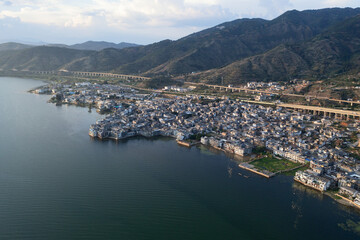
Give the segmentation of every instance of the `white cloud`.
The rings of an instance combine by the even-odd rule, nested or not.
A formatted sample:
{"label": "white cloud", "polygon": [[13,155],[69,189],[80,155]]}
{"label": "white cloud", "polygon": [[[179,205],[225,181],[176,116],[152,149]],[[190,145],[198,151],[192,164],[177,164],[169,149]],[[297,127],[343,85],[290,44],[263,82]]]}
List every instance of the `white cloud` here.
{"label": "white cloud", "polygon": [[346,6],[352,2],[351,0],[325,0],[324,3],[324,4],[332,6]]}
{"label": "white cloud", "polygon": [[114,0],[91,0],[87,1],[83,0],[74,1],[66,0],[50,0],[46,1],[36,0],[1,0],[0,2],[3,6],[0,12],[0,18],[8,17],[19,18],[22,22],[52,25],[67,27],[90,27],[93,23],[93,19],[99,17],[104,18],[109,26],[124,28],[138,26],[140,25],[154,27],[177,25],[177,22],[189,21],[194,20],[195,23],[202,19],[208,19],[212,18],[228,20],[238,17],[260,17],[269,19],[277,16],[287,10],[295,8],[298,9],[340,6],[356,6],[356,0],[324,0],[320,1],[306,0]]}
{"label": "white cloud", "polygon": [[[0,18],[7,21],[11,18],[17,20],[10,23],[13,28],[25,26],[40,29],[57,29],[51,32],[55,37],[62,38],[68,37],[70,39],[74,38],[74,33],[81,34],[85,37],[94,39],[103,36],[125,36],[129,35],[150,41],[155,39],[160,40],[166,38],[176,39],[190,33],[228,21],[244,17],[258,17],[268,19],[274,18],[287,10],[296,9],[300,10],[330,7],[358,7],[358,0],[231,0],[75,0],[0,0]],[[8,28],[0,27],[2,35],[6,35]],[[39,39],[46,35],[40,31]],[[17,32],[20,37],[24,34],[21,30]],[[127,40],[123,38],[118,41]]]}
{"label": "white cloud", "polygon": [[23,22],[70,27],[85,26],[90,26],[93,17],[103,17],[110,26],[131,27],[135,25],[158,26],[170,26],[176,24],[176,21],[186,19],[197,19],[213,17],[226,19],[231,13],[222,9],[219,4],[215,10],[213,3],[204,5],[205,1],[198,0],[196,5],[190,4],[183,0],[121,0],[117,1],[107,0],[93,0],[85,3],[81,2],[74,5],[72,2],[67,1],[53,0],[44,2],[35,0],[31,1],[23,1],[19,0],[13,2],[7,9],[0,11],[1,18],[8,17],[19,18]]}
{"label": "white cloud", "polygon": [[185,5],[186,4],[193,5],[214,5],[219,4],[219,1],[217,0],[184,0]]}
{"label": "white cloud", "polygon": [[38,1],[34,1],[31,5],[27,0],[26,4],[21,1],[14,1],[11,6],[8,7],[8,9],[0,11],[0,17],[2,18],[9,17],[21,19],[20,20],[25,23],[34,23],[39,24],[61,26],[66,27],[91,26],[91,16],[87,16],[82,9],[63,4],[59,1],[52,0],[45,3]]}

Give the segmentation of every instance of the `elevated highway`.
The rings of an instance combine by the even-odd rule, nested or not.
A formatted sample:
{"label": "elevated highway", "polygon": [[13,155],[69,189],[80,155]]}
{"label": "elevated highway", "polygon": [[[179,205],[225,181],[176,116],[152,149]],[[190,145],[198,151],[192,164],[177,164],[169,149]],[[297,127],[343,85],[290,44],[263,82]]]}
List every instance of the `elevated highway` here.
{"label": "elevated highway", "polygon": [[33,71],[33,73],[38,74],[60,75],[62,74],[67,75],[79,76],[84,77],[109,77],[121,79],[126,80],[148,80],[151,78],[141,76],[131,75],[118,74],[99,72],[88,72],[70,71]]}
{"label": "elevated highway", "polygon": [[314,114],[315,115],[321,115],[327,117],[333,117],[336,119],[344,119],[349,120],[350,118],[351,117],[355,119],[360,119],[360,112],[356,111],[345,110],[329,108],[301,105],[292,104],[280,103],[282,104],[277,104],[278,107],[288,108],[293,109],[299,111],[309,112]]}
{"label": "elevated highway", "polygon": [[310,95],[304,95],[288,93],[275,92],[263,90],[259,90],[243,88],[235,87],[229,87],[218,85],[207,84],[203,83],[185,82],[186,83],[191,85],[204,86],[216,89],[228,91],[233,92],[240,92],[242,91],[246,93],[255,93],[266,94],[271,95],[269,94],[276,95],[286,96],[293,97],[299,97],[309,99],[315,99],[332,101],[342,103],[347,103],[351,105],[352,106],[355,104],[360,104],[360,101],[352,101],[346,100],[336,99],[325,97]]}

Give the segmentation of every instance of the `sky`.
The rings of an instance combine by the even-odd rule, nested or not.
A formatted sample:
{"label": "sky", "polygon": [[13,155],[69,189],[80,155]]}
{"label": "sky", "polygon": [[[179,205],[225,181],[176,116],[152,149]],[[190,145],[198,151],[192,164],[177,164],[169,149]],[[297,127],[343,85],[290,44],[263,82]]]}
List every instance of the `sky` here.
{"label": "sky", "polygon": [[140,44],[147,44],[167,39],[175,40],[190,34],[222,23],[240,18],[261,18],[270,20],[289,10],[297,10],[316,9],[334,7],[360,7],[360,0],[45,0],[0,0],[0,42],[16,41],[26,43],[55,43],[74,44],[90,40],[116,42],[128,42]]}

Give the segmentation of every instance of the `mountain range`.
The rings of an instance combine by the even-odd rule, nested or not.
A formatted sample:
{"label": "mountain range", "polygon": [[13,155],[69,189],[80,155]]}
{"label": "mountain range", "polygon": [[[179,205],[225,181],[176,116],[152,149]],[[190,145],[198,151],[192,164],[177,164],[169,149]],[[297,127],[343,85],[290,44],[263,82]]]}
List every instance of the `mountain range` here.
{"label": "mountain range", "polygon": [[310,40],[299,43],[291,44],[282,44],[264,53],[246,58],[235,62],[222,68],[209,70],[188,77],[192,80],[201,80],[206,82],[231,84],[250,81],[285,81],[296,78],[313,79],[324,79],[344,74],[357,75],[360,71],[360,14],[347,20],[329,28],[325,31]]}
{"label": "mountain range", "polygon": [[[61,44],[40,44],[43,46],[58,47],[63,48],[67,48],[81,50],[87,50],[100,51],[107,48],[124,49],[122,48],[135,47],[139,46],[141,45],[130,43],[122,42],[117,44],[115,43],[103,41],[87,41],[87,42],[76,44],[71,45]],[[40,45],[23,44],[14,42],[8,42],[6,43],[0,44],[0,53],[1,51],[14,50],[18,50],[30,48],[35,47]]]}
{"label": "mountain range", "polygon": [[[107,48],[96,48],[94,42],[83,43],[79,46],[41,46],[35,47],[13,46],[6,49],[0,45],[0,70],[57,70],[64,69],[72,71],[90,71],[109,72],[127,74],[137,74],[147,76],[181,76],[193,81],[236,83],[251,81],[269,81],[286,80],[294,78],[325,78],[340,74],[356,73],[359,69],[360,57],[360,8],[334,8],[329,9],[298,11],[289,11],[272,20],[256,19],[240,19],[222,24],[190,35],[175,41],[167,40],[143,46],[130,46],[119,50],[112,44],[99,44]],[[90,44],[92,48],[86,46]]]}

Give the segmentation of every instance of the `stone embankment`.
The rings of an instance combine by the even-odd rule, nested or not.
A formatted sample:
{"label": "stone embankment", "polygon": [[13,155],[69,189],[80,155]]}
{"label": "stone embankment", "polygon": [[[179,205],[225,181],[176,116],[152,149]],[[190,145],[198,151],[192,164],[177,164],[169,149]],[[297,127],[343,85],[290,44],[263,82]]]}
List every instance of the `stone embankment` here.
{"label": "stone embankment", "polygon": [[240,166],[239,167],[252,172],[264,177],[269,178],[270,178],[276,175],[276,173],[274,173],[264,170],[259,170],[255,168],[252,164],[248,163],[242,163],[238,165]]}

